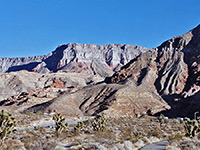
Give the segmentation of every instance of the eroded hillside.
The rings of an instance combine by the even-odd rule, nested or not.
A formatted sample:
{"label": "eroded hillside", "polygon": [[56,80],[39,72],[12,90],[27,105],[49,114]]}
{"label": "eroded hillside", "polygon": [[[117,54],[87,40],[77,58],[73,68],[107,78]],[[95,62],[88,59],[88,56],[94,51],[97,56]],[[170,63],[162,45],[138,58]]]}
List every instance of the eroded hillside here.
{"label": "eroded hillside", "polygon": [[[24,71],[9,73],[5,73],[1,74],[1,96],[5,99],[0,103],[3,107],[17,105],[18,107],[25,105],[21,111],[29,111],[38,112],[36,111],[49,112],[56,111],[68,114],[76,113],[82,115],[95,115],[102,112],[108,115],[113,114],[117,116],[124,115],[139,116],[152,114],[153,115],[162,111],[166,115],[173,117],[182,116],[187,116],[192,117],[194,112],[199,110],[200,106],[199,101],[199,79],[200,71],[199,67],[200,49],[200,25],[194,29],[183,35],[175,37],[165,42],[158,47],[153,49],[149,49],[138,46],[114,44],[110,44],[101,46],[90,44],[69,44],[60,46],[53,52],[46,56],[23,58],[1,58],[1,72],[6,72],[24,70],[32,71],[32,73]],[[23,92],[31,93],[31,89],[35,91],[35,95],[40,95],[39,93],[46,92],[50,99],[40,100],[39,105],[26,105],[26,103],[21,103],[20,94]],[[30,103],[34,99],[28,98]]]}

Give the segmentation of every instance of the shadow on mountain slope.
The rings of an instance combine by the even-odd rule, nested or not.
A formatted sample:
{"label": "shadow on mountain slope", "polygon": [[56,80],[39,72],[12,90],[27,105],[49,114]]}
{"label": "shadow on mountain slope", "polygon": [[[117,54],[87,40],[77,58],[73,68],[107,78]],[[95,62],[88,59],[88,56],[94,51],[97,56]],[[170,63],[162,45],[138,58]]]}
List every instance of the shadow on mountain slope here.
{"label": "shadow on mountain slope", "polygon": [[155,116],[159,116],[160,114],[164,114],[166,116],[170,118],[183,117],[195,118],[194,117],[194,113],[198,111],[200,112],[200,92],[199,92],[194,95],[190,97],[186,98],[178,98],[176,99],[179,101],[172,101],[172,100],[177,98],[174,97],[178,97],[178,95],[163,96],[163,98],[171,107],[171,109],[169,110],[165,110],[160,112],[156,114],[155,115]]}
{"label": "shadow on mountain slope", "polygon": [[48,65],[46,67],[51,71],[55,72],[58,71],[59,67],[58,69],[58,64],[63,57],[64,53],[63,55],[63,51],[69,46],[65,45],[63,45],[59,47],[53,52],[52,51],[52,55],[43,61]]}
{"label": "shadow on mountain slope", "polygon": [[40,63],[42,62],[31,62],[33,63],[24,64],[26,65],[13,66],[9,68],[7,72],[19,71],[22,70],[33,71],[33,67],[34,68]]}
{"label": "shadow on mountain slope", "polygon": [[[199,62],[200,51],[200,47],[199,43],[200,39],[200,25],[193,30],[191,32],[193,36],[192,37],[188,44],[184,46],[185,47],[181,50],[184,54],[184,61],[187,65],[188,69],[188,77],[184,87],[183,92],[179,94],[161,96],[171,107],[172,108],[169,110],[163,111],[155,115],[158,115],[162,113],[166,116],[171,117],[187,117],[194,118],[194,113],[198,111],[200,112],[200,90],[199,92],[198,88],[200,85],[200,74],[198,66]],[[154,83],[157,88],[158,91],[160,89],[159,84]]]}
{"label": "shadow on mountain slope", "polygon": [[37,104],[25,110],[24,113],[29,112],[34,112],[32,113],[40,112],[44,112],[48,106],[50,106],[54,101],[54,99],[40,104]]}

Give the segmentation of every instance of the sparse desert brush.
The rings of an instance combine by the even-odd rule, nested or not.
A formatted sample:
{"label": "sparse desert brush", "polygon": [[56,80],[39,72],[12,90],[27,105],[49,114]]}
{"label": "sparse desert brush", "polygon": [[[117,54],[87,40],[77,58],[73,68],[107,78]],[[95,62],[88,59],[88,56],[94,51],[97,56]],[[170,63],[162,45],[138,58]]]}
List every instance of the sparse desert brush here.
{"label": "sparse desert brush", "polygon": [[26,112],[27,115],[34,115],[34,113],[30,111],[31,112]]}
{"label": "sparse desert brush", "polygon": [[134,131],[134,127],[130,127],[126,128],[121,128],[119,129],[121,133],[120,134],[120,140],[130,140],[133,135],[132,131],[133,132]]}
{"label": "sparse desert brush", "polygon": [[114,132],[110,130],[106,129],[107,130],[102,130],[94,133],[94,137],[96,142],[100,142],[103,140],[101,139],[108,140],[112,140],[114,143],[117,138]]}
{"label": "sparse desert brush", "polygon": [[10,139],[6,140],[0,149],[2,150],[6,149],[4,150],[24,150],[25,149],[24,144],[25,143],[23,143],[19,140]]}
{"label": "sparse desert brush", "polygon": [[128,127],[120,127],[119,130],[120,130],[119,139],[121,141],[129,140],[134,143],[135,142],[136,142],[140,139],[146,136],[148,134],[144,132],[145,131],[139,130],[138,131],[137,127],[135,128],[134,126],[130,126]]}
{"label": "sparse desert brush", "polygon": [[35,114],[40,115],[42,116],[44,113],[40,111],[39,111]]}
{"label": "sparse desert brush", "polygon": [[178,133],[169,135],[168,138],[169,141],[180,141],[184,135],[182,135],[179,131]]}
{"label": "sparse desert brush", "polygon": [[162,131],[160,129],[156,128],[152,129],[154,130],[149,130],[148,132],[148,136],[152,136],[160,138],[162,135]]}
{"label": "sparse desert brush", "polygon": [[47,134],[47,131],[46,133],[42,133],[39,131],[31,130],[27,133],[21,133],[20,137],[20,141],[23,143],[25,148],[28,149],[49,149],[47,150],[52,149],[54,149],[57,144],[56,145],[57,136],[56,138],[52,136]]}
{"label": "sparse desert brush", "polygon": [[158,118],[158,119],[160,123],[160,124],[164,123],[165,118],[163,117],[166,117],[162,114],[161,113],[159,117]]}
{"label": "sparse desert brush", "polygon": [[[92,142],[95,142],[101,145],[106,145],[107,149],[118,143],[124,143],[124,141],[129,141],[133,143],[133,144],[144,139],[150,139],[149,141],[143,143],[152,143],[151,137],[156,137],[160,140],[171,140],[170,144],[171,143],[176,141],[180,144],[183,133],[183,125],[176,121],[176,123],[169,119],[169,121],[162,124],[163,128],[160,128],[160,124],[158,119],[151,117],[142,118],[122,117],[116,118],[110,117],[103,118],[106,116],[99,116],[89,118],[88,117],[84,120],[77,122],[77,124],[70,124],[65,131],[64,126],[60,132],[58,125],[56,132],[60,136],[56,136],[55,132],[55,128],[43,127],[29,128],[31,127],[31,123],[26,127],[23,126],[25,130],[19,130],[17,138],[14,134],[9,135],[5,142],[12,147],[16,147],[24,145],[25,149],[41,149],[48,146],[48,149],[54,148],[58,145],[66,143],[73,143],[75,142],[82,147],[90,147]],[[62,114],[55,114],[54,119],[55,123],[65,125],[66,121]],[[39,120],[44,120],[45,116],[42,116],[38,121],[35,121],[35,114],[30,115],[29,122],[33,117],[34,123],[40,122]],[[13,139],[14,135],[18,142],[13,145],[6,142]],[[101,131],[102,125],[106,121],[105,127]],[[26,118],[28,114],[24,114],[24,118]],[[94,129],[94,127],[98,127],[99,129]],[[178,131],[181,131],[181,136]],[[94,120],[96,121],[94,125]]]}

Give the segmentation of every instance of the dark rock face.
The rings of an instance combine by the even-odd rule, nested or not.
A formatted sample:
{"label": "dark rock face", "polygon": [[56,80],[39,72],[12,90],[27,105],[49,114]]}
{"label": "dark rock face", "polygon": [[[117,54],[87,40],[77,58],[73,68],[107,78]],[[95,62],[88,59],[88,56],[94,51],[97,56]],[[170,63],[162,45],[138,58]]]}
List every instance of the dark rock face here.
{"label": "dark rock face", "polygon": [[0,72],[10,72],[24,70],[36,72],[41,73],[56,72],[60,71],[71,72],[83,73],[93,75],[99,75],[103,77],[110,75],[115,71],[119,70],[121,66],[122,66],[140,54],[149,49],[138,46],[129,45],[111,44],[100,46],[92,44],[81,44],[73,43],[75,44],[60,45],[56,50],[51,53],[47,55],[41,56],[28,57],[20,58],[0,58]]}

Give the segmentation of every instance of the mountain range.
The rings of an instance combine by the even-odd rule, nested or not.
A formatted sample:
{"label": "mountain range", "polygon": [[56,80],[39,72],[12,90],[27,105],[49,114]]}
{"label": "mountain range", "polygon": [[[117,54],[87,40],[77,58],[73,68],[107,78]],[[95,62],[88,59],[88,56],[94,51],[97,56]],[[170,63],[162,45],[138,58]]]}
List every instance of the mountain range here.
{"label": "mountain range", "polygon": [[3,107],[9,107],[21,112],[36,112],[40,111],[45,112],[61,112],[66,114],[89,115],[94,115],[101,113],[112,116],[129,116],[139,117],[145,115],[158,115],[162,113],[170,117],[193,117],[194,112],[199,111],[200,107],[200,28],[200,24],[197,27],[185,34],[174,37],[166,41],[159,46],[152,49],[126,44],[109,44],[100,46],[92,44],[78,44],[78,43],[62,45],[56,48],[57,49],[48,55],[18,58],[0,58],[0,78],[1,98],[0,105]]}

